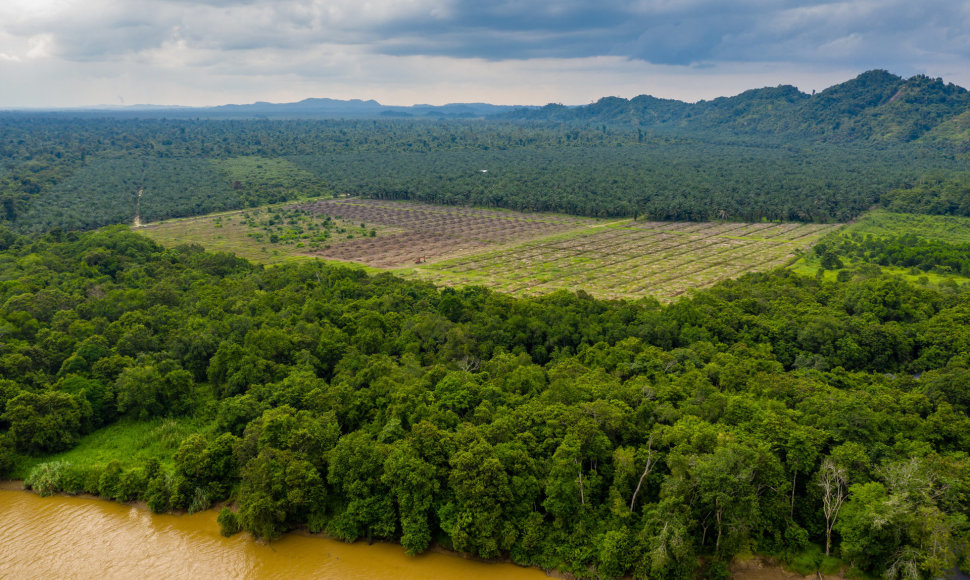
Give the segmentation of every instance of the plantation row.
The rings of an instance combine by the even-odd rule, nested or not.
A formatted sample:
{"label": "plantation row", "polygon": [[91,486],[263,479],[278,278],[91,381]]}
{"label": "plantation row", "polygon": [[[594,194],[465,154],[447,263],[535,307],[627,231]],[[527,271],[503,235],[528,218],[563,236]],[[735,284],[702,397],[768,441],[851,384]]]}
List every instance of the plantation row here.
{"label": "plantation row", "polygon": [[359,240],[332,246],[312,253],[321,257],[359,263],[380,268],[397,268],[427,261],[437,261],[449,256],[482,251],[495,245],[544,237],[557,233],[591,226],[597,223],[593,220],[568,216],[435,206],[426,204],[358,199],[315,201],[294,206],[302,211],[355,221],[361,220],[402,231],[386,235],[377,240]]}
{"label": "plantation row", "polygon": [[582,289],[594,295],[610,298],[636,297],[649,295],[662,299],[671,299],[691,288],[699,288],[752,271],[766,270],[789,262],[827,232],[836,227],[805,224],[730,224],[635,223],[581,232],[558,240],[540,240],[497,251],[455,259],[417,268],[414,276],[447,284],[478,284],[514,294],[544,294],[560,289]]}

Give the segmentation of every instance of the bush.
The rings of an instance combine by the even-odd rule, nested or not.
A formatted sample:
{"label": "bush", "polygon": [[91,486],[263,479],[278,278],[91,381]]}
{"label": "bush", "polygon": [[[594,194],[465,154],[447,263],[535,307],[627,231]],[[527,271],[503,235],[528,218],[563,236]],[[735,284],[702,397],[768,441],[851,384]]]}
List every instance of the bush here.
{"label": "bush", "polygon": [[33,490],[43,497],[49,496],[62,491],[63,487],[62,481],[65,470],[69,467],[69,463],[61,461],[53,461],[51,462],[43,463],[35,467],[24,481],[24,488]]}
{"label": "bush", "polygon": [[237,514],[227,507],[223,507],[220,511],[217,517],[217,521],[220,527],[221,534],[226,537],[230,537],[239,532],[241,528]]}
{"label": "bush", "polygon": [[100,466],[86,466],[71,464],[67,464],[61,476],[60,484],[63,492],[70,494],[90,493],[97,494],[98,492],[97,486],[89,487],[88,482],[92,480],[96,482],[100,477]]}
{"label": "bush", "polygon": [[704,577],[710,580],[725,580],[731,577],[728,563],[724,561],[719,560],[710,562],[707,569],[707,573]]}
{"label": "bush", "polygon": [[814,544],[796,555],[792,559],[790,564],[793,570],[802,575],[813,575],[818,571],[824,557],[824,554],[820,546]]}
{"label": "bush", "polygon": [[171,510],[171,484],[169,476],[164,472],[160,471],[156,476],[150,479],[145,490],[144,499],[151,510],[155,513],[162,513]]}
{"label": "bush", "polygon": [[148,478],[144,469],[140,468],[134,468],[123,473],[116,488],[117,494],[114,498],[120,501],[132,501],[140,498],[144,492],[148,482]]}
{"label": "bush", "polygon": [[104,498],[115,499],[118,495],[119,487],[122,471],[120,464],[117,460],[113,460],[104,468],[99,479],[98,490],[98,494]]}
{"label": "bush", "polygon": [[192,499],[189,505],[188,510],[189,514],[194,513],[208,509],[212,504],[208,490],[202,487],[196,487],[192,495]]}
{"label": "bush", "polygon": [[840,571],[843,564],[841,560],[837,558],[829,556],[823,558],[819,566],[819,571],[824,575],[837,575]]}

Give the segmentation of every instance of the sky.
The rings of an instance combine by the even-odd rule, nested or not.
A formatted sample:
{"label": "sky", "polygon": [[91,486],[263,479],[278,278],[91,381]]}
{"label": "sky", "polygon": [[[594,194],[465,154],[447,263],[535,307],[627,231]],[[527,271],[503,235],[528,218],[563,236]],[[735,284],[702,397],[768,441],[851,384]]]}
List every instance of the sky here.
{"label": "sky", "polygon": [[692,101],[733,95],[751,88],[791,84],[806,92],[820,90],[877,67],[902,76],[924,74],[970,88],[970,2],[963,0],[850,0],[838,2],[783,0],[0,0],[0,108],[151,104],[202,106],[260,101],[291,102],[313,97],[374,99],[390,105],[484,102],[513,105],[586,104],[605,96],[632,97],[641,94]]}

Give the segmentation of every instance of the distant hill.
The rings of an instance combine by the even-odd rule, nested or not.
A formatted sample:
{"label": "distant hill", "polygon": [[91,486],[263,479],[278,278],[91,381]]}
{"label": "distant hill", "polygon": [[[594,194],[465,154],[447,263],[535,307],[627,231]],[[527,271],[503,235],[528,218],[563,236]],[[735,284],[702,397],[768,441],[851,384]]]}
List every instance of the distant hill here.
{"label": "distant hill", "polygon": [[687,133],[710,133],[845,142],[849,141],[908,142],[925,137],[954,144],[966,139],[970,122],[970,92],[959,86],[922,75],[905,79],[882,70],[874,70],[810,96],[789,85],[749,90],[732,97],[724,97],[692,104],[643,95],[630,99],[607,97],[587,106],[571,107],[552,105],[534,109],[520,109],[499,115],[502,119],[631,125],[641,129]]}
{"label": "distant hill", "polygon": [[259,102],[247,105],[227,105],[197,110],[208,116],[237,116],[298,117],[325,117],[362,118],[380,117],[401,118],[479,118],[523,109],[520,107],[496,105],[481,103],[456,103],[437,106],[425,104],[409,106],[393,106],[383,105],[374,100],[340,100],[325,98],[310,98],[294,103],[273,103]]}
{"label": "distant hill", "polygon": [[801,141],[843,143],[901,143],[918,141],[970,151],[970,92],[965,88],[923,75],[904,78],[882,70],[873,70],[814,94],[807,94],[790,85],[752,89],[733,96],[691,103],[642,95],[633,98],[605,97],[587,106],[546,105],[541,107],[496,105],[484,103],[457,103],[442,105],[389,106],[374,100],[315,98],[289,103],[260,102],[209,107],[171,107],[148,105],[59,110],[74,116],[156,119],[166,118],[233,119],[484,119],[503,122],[523,121],[561,124],[600,125],[639,130],[646,135],[675,135],[725,141],[747,140],[758,144]]}
{"label": "distant hill", "polygon": [[450,119],[469,119],[500,115],[516,110],[523,111],[530,107],[499,105],[480,103],[456,103],[437,106],[425,104],[409,106],[396,106],[384,105],[374,100],[342,100],[326,98],[309,98],[298,102],[286,103],[257,102],[250,104],[231,104],[209,107],[158,106],[154,105],[108,106],[80,109],[65,109],[54,111],[83,116],[89,115],[130,118],[277,119],[365,119],[369,118]]}

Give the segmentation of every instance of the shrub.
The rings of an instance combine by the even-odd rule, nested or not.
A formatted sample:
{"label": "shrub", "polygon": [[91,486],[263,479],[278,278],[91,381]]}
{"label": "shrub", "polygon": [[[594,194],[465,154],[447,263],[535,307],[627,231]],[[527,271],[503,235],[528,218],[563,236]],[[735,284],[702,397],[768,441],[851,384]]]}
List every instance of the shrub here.
{"label": "shrub", "polygon": [[217,517],[217,521],[220,527],[221,534],[226,537],[230,537],[240,531],[240,525],[238,517],[236,513],[227,507],[223,507],[220,511]]}
{"label": "shrub", "polygon": [[62,461],[53,461],[38,465],[33,469],[25,480],[24,484],[25,488],[33,490],[43,497],[50,496],[63,490],[62,482],[64,473],[70,464]]}
{"label": "shrub", "polygon": [[145,490],[144,498],[150,509],[155,513],[162,513],[171,510],[171,486],[170,477],[164,472],[159,472],[156,476],[150,479]]}
{"label": "shrub", "polygon": [[120,464],[117,460],[113,460],[104,468],[99,479],[98,490],[98,494],[104,498],[115,499],[118,495],[119,487],[122,471]]}
{"label": "shrub", "polygon": [[14,450],[13,442],[6,436],[0,436],[0,477],[4,477],[6,473],[13,464]]}
{"label": "shrub", "polygon": [[148,478],[144,469],[140,468],[135,468],[122,473],[116,489],[117,493],[116,498],[121,501],[132,501],[141,497],[145,490],[148,482]]}

